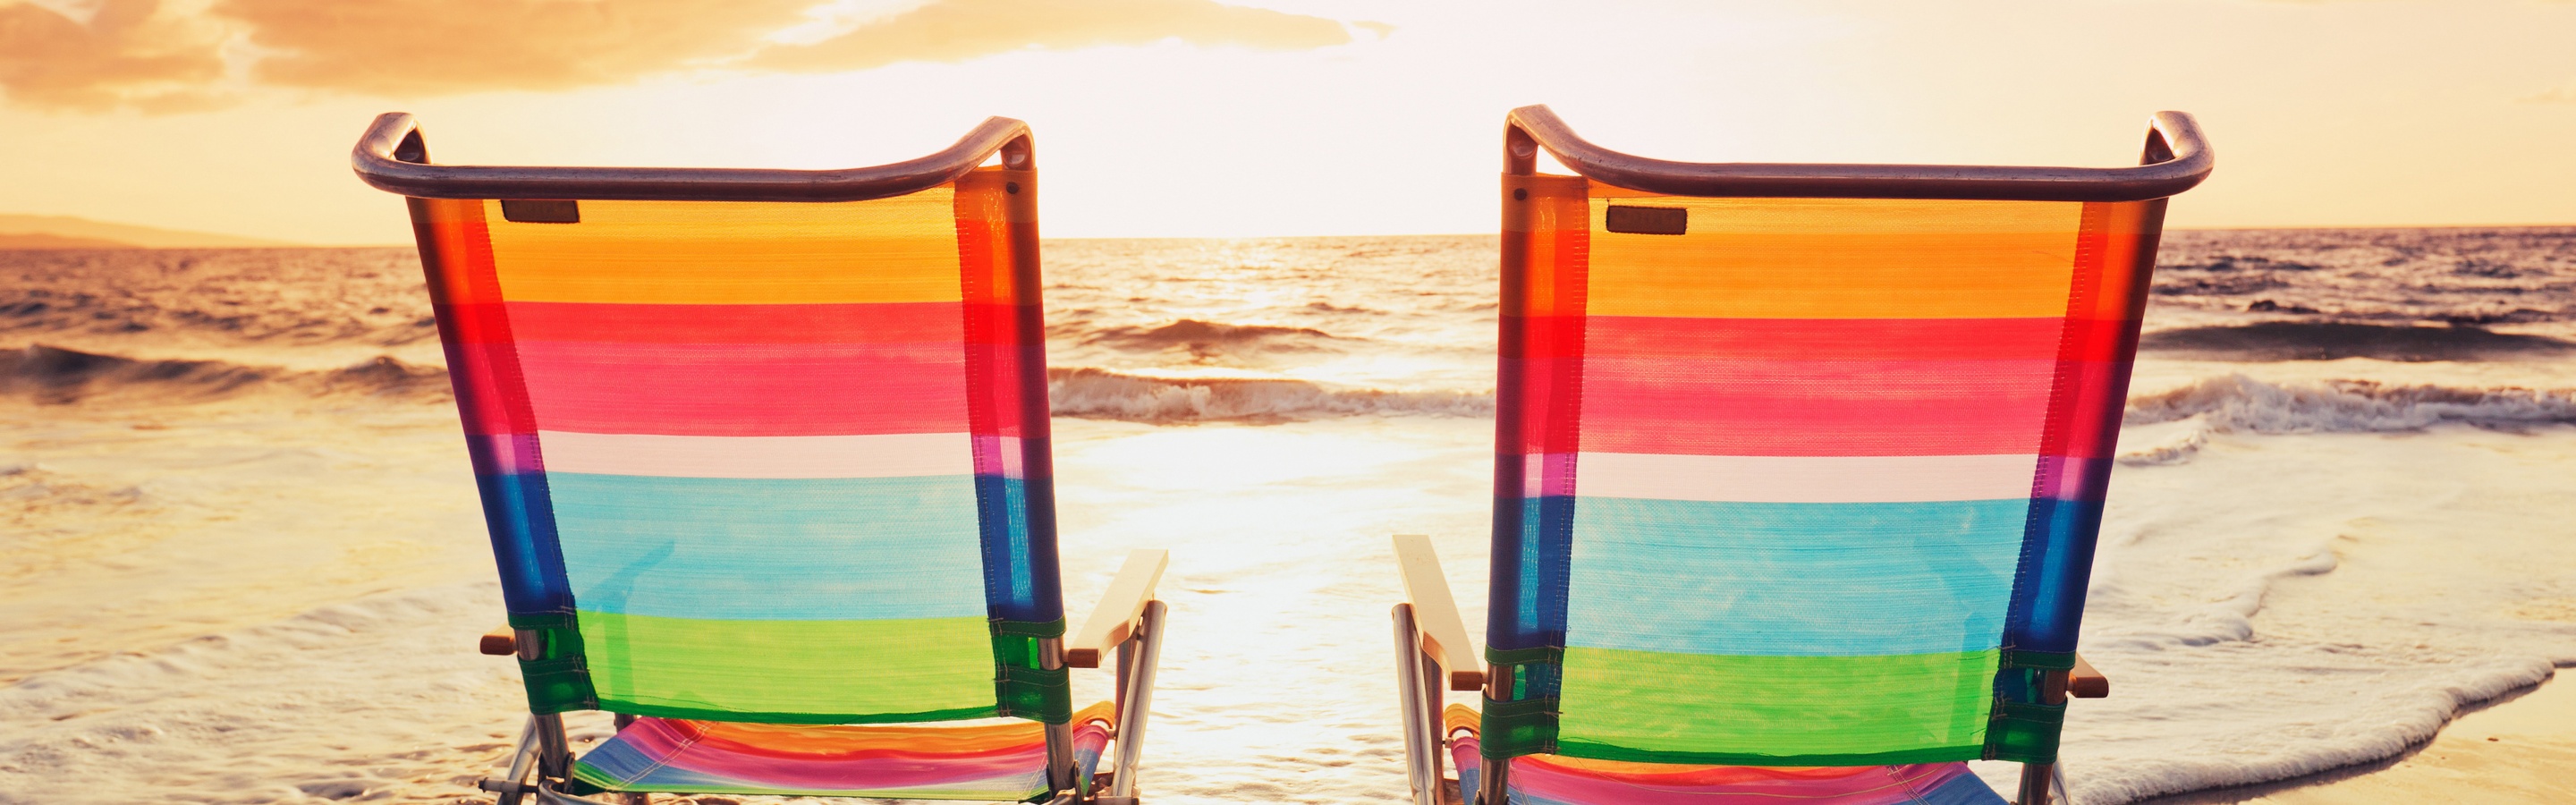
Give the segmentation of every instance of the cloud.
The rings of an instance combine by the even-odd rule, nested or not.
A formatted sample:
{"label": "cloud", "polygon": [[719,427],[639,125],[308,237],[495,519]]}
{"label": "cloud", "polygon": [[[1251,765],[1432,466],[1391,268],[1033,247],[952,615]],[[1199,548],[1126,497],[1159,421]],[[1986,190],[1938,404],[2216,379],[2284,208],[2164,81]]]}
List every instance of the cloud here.
{"label": "cloud", "polygon": [[[166,12],[157,0],[108,0],[85,7],[61,10],[31,3],[0,5],[0,85],[12,100],[38,107],[98,111],[127,105],[164,112],[219,103],[214,86],[227,72],[222,49],[226,37],[221,28],[189,15]],[[73,17],[86,10],[86,21]]]}
{"label": "cloud", "polygon": [[812,0],[219,0],[213,13],[247,25],[251,43],[273,53],[253,67],[253,78],[264,84],[383,95],[431,95],[493,90],[555,90],[623,82],[753,50],[767,33],[798,23]]}
{"label": "cloud", "polygon": [[1221,5],[1210,0],[1095,0],[1079,3],[1056,0],[943,0],[890,17],[812,45],[774,45],[745,62],[748,67],[793,71],[832,71],[871,68],[906,61],[948,62],[1031,48],[1061,50],[1120,45],[1144,45],[1171,38],[1203,46],[1234,46],[1268,50],[1300,50],[1346,44],[1352,41],[1349,31],[1337,21],[1264,9]]}
{"label": "cloud", "polygon": [[2564,86],[2554,87],[2533,95],[2523,97],[2517,100],[2526,103],[2537,103],[2576,104],[2576,83]]}
{"label": "cloud", "polygon": [[[904,61],[950,62],[1030,48],[1061,50],[1178,40],[1199,45],[1294,51],[1349,43],[1352,33],[1336,20],[1196,0],[839,0],[214,0],[194,0],[185,10],[148,0],[54,0],[46,6],[0,0],[0,87],[11,101],[38,107],[95,111],[124,106],[162,112],[222,103],[254,85],[402,97],[510,90],[549,91],[625,83],[651,75],[703,69],[802,72],[861,70]],[[831,18],[874,1],[880,15],[852,27]]]}

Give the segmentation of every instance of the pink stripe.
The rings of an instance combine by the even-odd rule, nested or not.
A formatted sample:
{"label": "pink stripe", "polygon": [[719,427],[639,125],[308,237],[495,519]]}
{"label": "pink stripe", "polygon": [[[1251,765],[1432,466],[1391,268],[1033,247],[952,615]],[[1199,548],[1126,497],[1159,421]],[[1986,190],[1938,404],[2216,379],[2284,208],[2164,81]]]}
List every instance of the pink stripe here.
{"label": "pink stripe", "polygon": [[[980,375],[974,378],[975,394],[991,407],[992,422],[984,427],[987,434],[1012,437],[1041,438],[1046,436],[1045,368],[1038,348],[978,344],[968,346]],[[1038,395],[1033,400],[1025,391]],[[1034,381],[1023,384],[1023,377]]]}
{"label": "pink stripe", "polygon": [[[451,341],[443,345],[449,368],[451,386],[465,432],[469,435],[494,435],[518,432],[533,433],[534,429],[524,416],[515,416],[510,396],[517,393],[518,375],[514,357],[504,348],[497,349],[479,344],[462,344]],[[516,412],[525,414],[523,405]]]}
{"label": "pink stripe", "polygon": [[[899,752],[883,750],[881,740],[854,745],[851,754],[796,753],[767,753],[719,740],[697,739],[666,719],[643,719],[619,733],[616,739],[672,768],[738,781],[749,787],[782,790],[837,791],[876,791],[896,789],[979,788],[979,784],[1004,783],[1044,769],[1044,735],[1033,729],[1028,740],[957,753]],[[1097,722],[1087,722],[1075,727],[1075,749],[1097,753],[1107,742],[1106,732]]]}
{"label": "pink stripe", "polygon": [[2062,380],[2068,398],[2059,402],[2063,418],[2058,436],[2043,448],[2043,452],[2082,458],[2111,458],[2116,453],[2117,431],[2125,410],[2125,395],[2131,373],[2131,363],[2088,360],[2071,360],[2065,363],[2066,377]]}
{"label": "pink stripe", "polygon": [[775,436],[966,432],[964,350],[956,343],[832,345],[702,345],[521,342],[516,345],[539,429],[577,432],[723,436]]}
{"label": "pink stripe", "polygon": [[1766,359],[1697,360],[1588,359],[1583,366],[1581,450],[1592,452],[1767,456],[2036,454],[2057,362],[2045,360],[1941,361],[1813,361]]}
{"label": "pink stripe", "polygon": [[[1757,767],[1654,764],[1654,771],[1631,773],[1597,771],[1562,764],[1545,755],[1513,758],[1510,785],[1514,792],[1560,802],[1587,805],[1774,805],[1784,801],[1831,802],[1835,805],[1897,805],[1915,800],[1915,792],[1926,792],[1970,773],[1964,763],[1946,763],[1853,767]],[[1480,770],[1483,763],[1473,736],[1453,740],[1451,751],[1458,769]]]}

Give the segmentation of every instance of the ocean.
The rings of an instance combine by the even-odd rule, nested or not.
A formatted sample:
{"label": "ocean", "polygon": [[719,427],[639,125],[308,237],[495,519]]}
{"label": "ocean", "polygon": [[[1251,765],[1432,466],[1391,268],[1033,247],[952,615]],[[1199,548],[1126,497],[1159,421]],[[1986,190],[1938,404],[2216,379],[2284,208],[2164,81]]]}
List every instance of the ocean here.
{"label": "ocean", "polygon": [[[503,612],[415,255],[389,248],[0,252],[0,586],[0,802],[468,802],[516,732],[523,709],[513,664],[468,648]],[[2114,805],[2289,778],[2394,756],[2466,708],[2538,683],[2576,657],[2576,228],[2182,231],[2166,236],[2083,630],[2086,657],[2113,679],[2113,697],[2075,702],[2065,737],[2065,769],[2080,803]],[[1387,535],[1431,534],[1471,625],[1483,618],[1498,279],[1491,235],[1217,240],[1062,240],[1044,244],[1067,611],[1081,616],[1131,547],[1172,549],[1162,593],[1173,609],[1141,787],[1155,802],[1395,802],[1405,796],[1387,609],[1402,598]],[[572,718],[577,742],[606,737],[606,717]],[[2014,767],[1978,764],[2000,786]]]}

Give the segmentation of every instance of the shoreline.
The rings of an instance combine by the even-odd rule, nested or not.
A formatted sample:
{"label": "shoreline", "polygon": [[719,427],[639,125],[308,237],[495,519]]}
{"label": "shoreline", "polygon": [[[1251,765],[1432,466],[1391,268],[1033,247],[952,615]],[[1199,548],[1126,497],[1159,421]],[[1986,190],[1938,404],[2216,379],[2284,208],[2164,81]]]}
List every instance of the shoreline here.
{"label": "shoreline", "polygon": [[2138,805],[2372,805],[2377,803],[2472,801],[2502,805],[2551,805],[2576,795],[2576,683],[2568,683],[2566,667],[2545,682],[2474,705],[2450,721],[2431,739],[2392,757],[2276,782],[2181,794],[2141,801]]}

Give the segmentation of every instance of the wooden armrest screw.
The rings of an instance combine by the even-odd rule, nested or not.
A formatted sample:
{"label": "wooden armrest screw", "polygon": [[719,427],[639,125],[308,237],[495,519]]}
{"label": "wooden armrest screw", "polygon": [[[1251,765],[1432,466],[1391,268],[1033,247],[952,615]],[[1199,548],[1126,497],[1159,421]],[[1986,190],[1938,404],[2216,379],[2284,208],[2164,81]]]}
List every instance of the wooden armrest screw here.
{"label": "wooden armrest screw", "polygon": [[2106,698],[2109,694],[2109,680],[2078,654],[2073,669],[2069,672],[2068,689],[2069,695],[2075,698]]}

